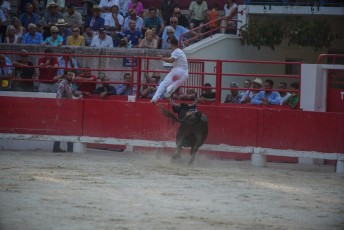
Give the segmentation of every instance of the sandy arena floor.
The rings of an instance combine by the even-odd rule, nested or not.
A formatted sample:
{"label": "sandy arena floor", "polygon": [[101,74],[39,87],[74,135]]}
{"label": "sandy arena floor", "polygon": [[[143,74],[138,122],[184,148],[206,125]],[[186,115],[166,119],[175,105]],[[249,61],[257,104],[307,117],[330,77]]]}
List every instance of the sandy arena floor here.
{"label": "sandy arena floor", "polygon": [[0,230],[27,230],[122,229],[166,230],[175,229],[196,230],[223,229],[243,229],[247,230],[270,229],[289,229],[293,230],[316,229],[344,229],[344,175],[336,174],[333,166],[309,166],[294,164],[268,163],[268,168],[252,167],[250,162],[209,159],[197,154],[194,166],[187,167],[189,156],[183,154],[180,162],[170,162],[170,155],[162,154],[143,154],[132,152],[115,152],[89,149],[86,154],[68,153],[57,154],[48,152],[0,151]]}

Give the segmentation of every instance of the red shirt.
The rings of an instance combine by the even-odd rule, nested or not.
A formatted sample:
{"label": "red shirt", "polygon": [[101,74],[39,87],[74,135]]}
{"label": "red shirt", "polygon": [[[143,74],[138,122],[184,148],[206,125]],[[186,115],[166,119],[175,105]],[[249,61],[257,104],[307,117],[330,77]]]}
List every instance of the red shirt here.
{"label": "red shirt", "polygon": [[[39,66],[41,63],[45,63],[47,59],[51,59],[50,60],[49,66],[40,66],[39,69],[39,79],[42,80],[53,80],[53,79],[57,74],[57,72],[58,68],[52,68],[52,66],[57,65],[58,67],[58,59],[55,57],[44,57],[39,59],[38,64]],[[43,82],[46,83],[50,83],[50,82]]]}
{"label": "red shirt", "polygon": [[[84,92],[88,92],[92,93],[96,88],[96,84],[95,82],[97,81],[97,77],[93,75],[87,78],[90,80],[83,82],[79,82],[78,85],[78,90]],[[84,75],[80,75],[80,77],[85,77]]]}

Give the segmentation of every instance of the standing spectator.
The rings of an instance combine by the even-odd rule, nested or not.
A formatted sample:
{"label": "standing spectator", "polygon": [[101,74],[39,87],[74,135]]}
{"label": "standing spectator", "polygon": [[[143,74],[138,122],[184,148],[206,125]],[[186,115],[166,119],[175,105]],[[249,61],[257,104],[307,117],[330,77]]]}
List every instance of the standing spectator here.
{"label": "standing spectator", "polygon": [[108,77],[104,77],[103,79],[102,77],[102,86],[95,88],[97,89],[92,92],[95,94],[100,94],[100,96],[103,100],[106,96],[115,95],[116,95],[116,89],[115,87],[110,85],[109,83],[109,79]]}
{"label": "standing spectator", "polygon": [[31,22],[28,26],[28,31],[23,37],[21,41],[22,44],[33,45],[31,44],[39,45],[43,44],[43,37],[41,33],[37,32],[36,31],[36,25],[32,23]]}
{"label": "standing spectator", "polygon": [[174,10],[177,6],[175,0],[162,0],[160,5],[161,15],[163,19],[165,27],[167,25],[169,25],[169,19],[173,16]]}
{"label": "standing spectator", "polygon": [[11,80],[13,79],[14,75],[13,67],[11,67],[12,63],[8,63],[7,64],[5,55],[1,54],[0,55],[0,80],[1,84],[0,87],[0,91],[7,91],[11,90]]}
{"label": "standing spectator", "polygon": [[77,76],[76,75],[75,81],[81,81],[77,83],[79,91],[91,93],[96,89],[96,85],[97,77],[94,75],[92,75],[92,72],[90,67],[85,67],[83,73]]}
{"label": "standing spectator", "polygon": [[44,82],[40,82],[38,90],[39,92],[54,93],[56,92],[56,86],[54,81],[53,81],[57,74],[58,62],[57,58],[53,56],[49,56],[54,52],[51,48],[47,48],[46,50],[45,48],[45,56],[41,58],[38,60],[39,72],[39,80]]}
{"label": "standing spectator", "polygon": [[116,95],[136,95],[136,85],[133,84],[133,79],[131,74],[129,73],[125,73],[124,76],[124,83],[122,84],[116,85]]}
{"label": "standing spectator", "polygon": [[132,8],[135,11],[136,15],[142,18],[143,16],[144,10],[142,2],[141,2],[137,0],[131,0],[131,1],[128,5],[128,10],[129,12]]}
{"label": "standing spectator", "polygon": [[278,88],[280,89],[279,93],[281,98],[280,101],[280,105],[285,105],[285,101],[292,95],[290,93],[286,91],[287,89],[287,83],[283,82],[280,82]]}
{"label": "standing spectator", "polygon": [[152,7],[149,10],[149,16],[144,19],[143,27],[141,28],[144,30],[151,29],[155,27],[156,28],[158,33],[158,34],[156,35],[161,36],[164,29],[164,24],[160,17],[158,15],[157,17],[157,12],[156,8]]}
{"label": "standing spectator", "polygon": [[278,92],[272,90],[273,86],[273,80],[269,79],[267,79],[266,81],[265,79],[264,86],[265,90],[263,91],[261,91],[252,98],[251,103],[251,104],[262,105],[269,105],[267,104],[279,105],[280,103],[280,96]]}
{"label": "standing spectator", "polygon": [[105,28],[100,28],[98,32],[98,35],[95,35],[92,39],[92,41],[90,45],[91,47],[106,48],[112,48],[113,46],[113,41],[111,37],[105,33]]}
{"label": "standing spectator", "polygon": [[63,19],[63,15],[58,11],[58,7],[56,3],[54,2],[50,2],[52,3],[47,4],[47,9],[44,16],[44,22],[45,26],[49,26],[54,25],[58,22],[58,19]]}
{"label": "standing spectator", "polygon": [[27,31],[26,30],[22,25],[19,19],[20,18],[14,17],[12,19],[12,24],[15,28],[15,34],[17,34],[20,39],[22,38]]}
{"label": "standing spectator", "polygon": [[192,1],[189,7],[189,19],[190,23],[194,23],[195,27],[199,27],[205,24],[206,23],[208,7],[207,4],[207,2],[203,0],[194,0],[196,1]]}
{"label": "standing spectator", "polygon": [[167,26],[166,29],[167,37],[162,40],[162,44],[161,49],[171,49],[171,40],[175,38],[174,33],[174,28],[171,26]]}
{"label": "standing spectator", "polygon": [[131,20],[135,21],[135,25],[136,25],[135,29],[139,31],[141,31],[143,24],[143,19],[141,17],[137,16],[136,15],[135,10],[131,9],[133,10],[129,10],[129,16],[124,19],[123,28],[122,26],[122,31],[124,32],[128,30],[129,30],[129,21]]}
{"label": "standing spectator", "polygon": [[72,27],[76,26],[80,28],[83,26],[83,23],[81,14],[79,12],[75,11],[75,4],[73,3],[69,3],[67,6],[67,13],[66,11],[63,15],[63,18],[67,24],[69,26],[67,27]]}
{"label": "standing spectator", "polygon": [[201,94],[199,99],[197,100],[202,103],[203,102],[215,102],[216,98],[216,93],[214,92],[212,92],[212,88],[210,87],[212,87],[210,83],[205,83],[204,86],[206,88],[203,88],[203,94]]}
{"label": "standing spectator", "polygon": [[18,80],[25,80],[23,81],[19,81],[15,82],[15,90],[19,91],[32,92],[34,91],[34,85],[33,81],[29,81],[35,79],[36,75],[36,72],[32,62],[28,60],[28,51],[24,50],[21,50],[20,55],[20,59],[17,59],[19,60],[12,62],[15,67],[15,79]]}
{"label": "standing spectator", "polygon": [[9,25],[7,28],[6,35],[4,42],[4,43],[13,44],[20,44],[21,42],[21,37],[18,36],[20,35],[15,34],[15,29],[13,25]]}
{"label": "standing spectator", "polygon": [[85,39],[84,37],[80,35],[80,28],[78,26],[74,26],[72,29],[72,35],[68,36],[67,41],[67,45],[70,46],[85,46]]}
{"label": "standing spectator", "polygon": [[298,82],[294,82],[290,84],[290,89],[295,91],[297,92],[292,92],[290,96],[287,100],[284,101],[283,105],[289,106],[289,107],[293,109],[297,109],[299,105],[299,84]]}
{"label": "standing spectator", "polygon": [[[246,90],[244,94],[242,96],[241,100],[240,100],[242,104],[252,103],[251,102],[252,98],[256,96],[260,91],[260,90],[262,87],[262,79],[258,78],[255,78],[252,83],[253,85],[253,89],[251,90]],[[248,84],[244,84],[245,86],[248,86]],[[247,81],[246,79],[245,83]],[[247,88],[249,87],[245,87]]]}
{"label": "standing spectator", "polygon": [[143,39],[142,40],[139,45],[139,48],[144,48],[157,49],[158,47],[158,41],[155,39],[154,39],[152,30],[148,29],[145,33],[145,38]]}
{"label": "standing spectator", "polygon": [[[56,102],[58,107],[62,107],[62,99],[72,99],[74,95],[76,97],[80,97],[82,96],[82,92],[76,90],[72,85],[72,81],[73,81],[75,77],[75,73],[71,71],[65,71],[64,77],[58,83],[57,91],[56,96]],[[66,152],[66,151],[61,149],[60,147],[60,143],[59,141],[55,141],[53,147],[53,152]],[[71,142],[67,142],[67,150],[69,152],[73,152],[73,143]]]}
{"label": "standing spectator", "polygon": [[47,37],[44,42],[43,45],[57,46],[61,46],[63,42],[63,37],[58,34],[59,33],[59,29],[55,26],[52,26],[50,30],[51,34],[51,36]]}
{"label": "standing spectator", "polygon": [[113,5],[111,8],[111,14],[106,17],[104,25],[105,25],[105,29],[107,29],[107,30],[111,27],[117,28],[116,29],[117,31],[121,31],[124,20],[123,16],[119,14],[119,9],[117,5]]}
{"label": "standing spectator", "polygon": [[111,13],[111,7],[115,5],[119,6],[119,0],[100,0],[99,6],[101,13],[101,17],[105,20],[107,16],[111,15],[112,11]]}
{"label": "standing spectator", "polygon": [[134,29],[136,28],[136,24],[135,21],[131,20],[129,22],[129,28],[128,30],[124,32],[124,37],[131,46],[133,48],[138,48],[139,44],[140,44],[143,37],[141,31]]}
{"label": "standing spectator", "polygon": [[[189,29],[190,25],[188,18],[183,14],[181,14],[181,12],[180,8],[176,7],[175,9],[174,7],[173,15],[170,17],[176,17],[178,21],[178,25],[183,26],[185,28]],[[170,24],[170,22],[168,19],[168,24]]]}
{"label": "standing spectator", "polygon": [[9,21],[11,17],[11,6],[9,2],[5,0],[0,0],[0,10],[1,8],[3,12],[7,21]]}
{"label": "standing spectator", "polygon": [[227,19],[226,20],[222,20],[221,25],[221,33],[225,33],[227,29],[236,31],[236,21],[230,21],[232,20],[236,20],[238,19],[237,12],[237,8],[238,8],[237,4],[232,1],[234,0],[226,0],[226,4],[224,6],[225,17],[227,17]]}
{"label": "standing spectator", "polygon": [[27,3],[25,7],[26,11],[27,12],[22,13],[19,18],[22,25],[27,31],[28,29],[28,25],[31,23],[37,24],[39,22],[40,18],[41,17],[37,14],[33,12],[33,5],[31,3]]}
{"label": "standing spectator", "polygon": [[66,45],[67,41],[67,39],[71,34],[72,36],[72,32],[70,28],[67,28],[67,24],[64,19],[58,19],[58,22],[54,25],[58,27],[59,31],[59,35],[62,36],[63,40],[63,41],[62,45]]}
{"label": "standing spectator", "polygon": [[77,59],[71,55],[73,53],[71,48],[69,47],[65,47],[63,53],[63,55],[58,57],[58,65],[59,69],[57,71],[57,76],[62,77],[64,72],[68,69],[72,69],[73,72],[77,74],[78,72],[78,70],[74,70],[80,67],[79,66]]}
{"label": "standing spectator", "polygon": [[100,10],[98,5],[93,5],[92,12],[92,16],[88,18],[87,19],[85,23],[85,27],[90,26],[90,28],[94,31],[98,31],[99,29],[104,27],[105,20],[100,15]]}
{"label": "standing spectator", "polygon": [[90,26],[85,26],[83,36],[85,39],[85,46],[90,46],[93,38],[95,34],[93,30],[92,30]]}
{"label": "standing spectator", "polygon": [[239,88],[238,84],[236,82],[232,82],[231,81],[230,86],[233,89],[229,90],[232,92],[231,93],[227,95],[225,100],[224,103],[229,103],[240,104],[240,100],[241,98],[239,92],[239,90],[234,88]]}

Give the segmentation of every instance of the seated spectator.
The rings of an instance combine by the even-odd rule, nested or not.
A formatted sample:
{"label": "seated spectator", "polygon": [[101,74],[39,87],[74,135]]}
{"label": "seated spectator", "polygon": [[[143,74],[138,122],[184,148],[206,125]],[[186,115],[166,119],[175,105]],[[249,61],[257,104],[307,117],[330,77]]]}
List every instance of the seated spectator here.
{"label": "seated spectator", "polygon": [[[178,40],[180,40],[180,36],[185,33],[189,31],[189,30],[182,26],[178,25],[178,19],[176,17],[172,17],[170,20],[170,26],[173,27],[174,31],[174,37]],[[162,39],[165,40],[163,39],[167,38],[167,31],[166,26],[163,32]],[[195,33],[195,36],[197,36],[199,35]]]}
{"label": "seated spectator", "polygon": [[72,30],[69,28],[67,28],[67,24],[64,19],[58,19],[58,22],[54,25],[58,27],[59,31],[59,35],[63,37],[63,41],[62,45],[66,45],[67,43],[67,38],[72,35]]}
{"label": "seated spectator", "polygon": [[252,84],[251,80],[250,79],[246,79],[243,84],[243,88],[247,89],[246,90],[240,93],[239,94],[241,98],[240,102],[241,101],[242,101],[243,94],[244,96],[246,92],[251,90],[248,90],[251,88]]}
{"label": "seated spectator", "polygon": [[113,46],[113,41],[111,37],[105,33],[105,28],[100,28],[98,32],[98,35],[95,35],[92,39],[92,41],[90,47],[105,48],[112,48]]}
{"label": "seated spectator", "polygon": [[261,88],[262,88],[262,79],[258,78],[257,78],[252,82],[253,86],[253,89],[251,90],[246,90],[244,94],[242,96],[240,102],[243,104],[251,103],[252,98],[257,94],[259,93]]}
{"label": "seated spectator", "polygon": [[205,87],[201,90],[203,90],[203,94],[200,95],[200,98],[198,98],[198,102],[202,102],[200,103],[207,102],[215,102],[216,98],[216,93],[214,92],[212,92],[211,84],[209,83],[205,83],[204,86]]}
{"label": "seated spectator", "polygon": [[[177,18],[178,24],[179,25],[183,27],[188,29],[190,26],[190,25],[189,21],[185,15],[181,14],[181,10],[177,7],[175,9],[174,7],[173,16],[172,14],[171,18],[172,16]],[[170,20],[168,20],[168,25],[170,25]]]}
{"label": "seated spectator", "polygon": [[134,48],[138,48],[141,41],[143,37],[141,31],[134,29],[136,28],[136,24],[135,21],[131,20],[130,19],[129,25],[129,29],[124,32],[124,38],[127,40],[128,44],[131,44],[131,47]]}
{"label": "seated spectator", "polygon": [[105,19],[100,16],[100,10],[98,5],[93,5],[92,12],[92,16],[87,18],[85,23],[85,27],[89,27],[88,26],[94,31],[99,31],[100,28],[104,28],[105,20]]}
{"label": "seated spectator", "polygon": [[15,29],[13,25],[9,25],[7,28],[6,35],[5,39],[3,43],[14,44],[20,44],[21,42],[21,37],[20,37],[16,34],[15,33]]}
{"label": "seated spectator", "polygon": [[28,30],[28,26],[30,23],[37,24],[40,20],[40,16],[37,14],[33,12],[33,4],[31,3],[26,3],[25,7],[26,11],[20,15],[19,19],[23,27],[27,30]]}
{"label": "seated spectator", "polygon": [[118,3],[119,9],[120,14],[124,17],[124,18],[128,16],[128,6],[131,1],[132,0],[119,0],[119,5]]}
{"label": "seated spectator", "polygon": [[283,82],[280,82],[278,88],[280,89],[279,93],[281,98],[280,103],[280,105],[284,105],[286,100],[292,95],[290,93],[286,91],[287,89],[287,83]]}
{"label": "seated spectator", "polygon": [[160,36],[161,36],[165,26],[161,18],[157,16],[157,12],[156,8],[152,7],[149,10],[149,16],[145,18],[144,17],[144,21],[142,29],[145,30],[151,29],[155,27],[157,30],[157,35]]}
{"label": "seated spectator", "polygon": [[113,47],[119,47],[121,40],[123,37],[121,33],[118,33],[115,27],[110,27],[109,30],[109,36],[112,38],[113,42]]}
{"label": "seated spectator", "polygon": [[128,44],[127,40],[123,38],[124,39],[121,39],[118,47],[121,48],[128,48]]}
{"label": "seated spectator", "polygon": [[95,75],[92,75],[92,71],[91,71],[90,67],[85,67],[85,69],[82,74],[79,75],[75,77],[75,81],[81,81],[77,83],[79,91],[91,93],[95,91],[97,78]]}
{"label": "seated spectator", "polygon": [[143,25],[143,19],[141,17],[137,16],[134,10],[130,10],[129,12],[129,16],[125,18],[123,23],[122,30],[124,32],[130,29],[129,26],[129,21],[133,20],[135,23],[135,30],[140,31],[140,33]]}
{"label": "seated spectator", "polygon": [[3,20],[1,18],[1,8],[0,10],[0,43],[3,43],[5,39],[6,36],[7,26],[3,24]]}
{"label": "seated spectator", "polygon": [[139,48],[144,48],[157,49],[158,47],[158,41],[155,39],[154,39],[152,30],[148,29],[145,33],[145,38],[141,40],[140,45],[139,43]]}
{"label": "seated spectator", "polygon": [[241,98],[239,92],[239,90],[234,88],[239,88],[238,84],[235,82],[231,82],[230,84],[230,88],[233,88],[229,91],[231,91],[231,93],[227,95],[225,100],[224,103],[229,103],[240,104],[240,100]]}
{"label": "seated spectator", "polygon": [[12,63],[8,63],[8,61],[6,61],[6,59],[5,55],[1,54],[0,55],[0,80],[1,84],[0,87],[0,91],[8,91],[12,89],[11,82],[11,81],[14,77],[14,72],[13,70]]}
{"label": "seated spectator", "polygon": [[171,49],[171,40],[176,37],[174,35],[174,30],[172,26],[167,26],[166,29],[167,37],[163,39],[162,40],[162,44],[161,49]]}
{"label": "seated spectator", "polygon": [[110,15],[111,15],[112,11],[112,6],[116,5],[118,8],[119,2],[118,0],[100,0],[99,4],[99,8],[101,13],[101,17],[105,19],[104,20]]}
{"label": "seated spectator", "polygon": [[110,85],[109,82],[110,81],[108,77],[104,77],[103,79],[102,77],[102,85],[101,87],[97,87],[96,90],[93,91],[94,94],[100,94],[100,96],[103,100],[106,96],[112,95],[116,95],[116,89],[115,87]]}
{"label": "seated spectator", "polygon": [[27,31],[26,30],[24,26],[23,27],[21,23],[19,19],[20,18],[14,17],[12,19],[12,25],[14,26],[15,30],[15,34],[18,35],[19,38],[21,39]]}
{"label": "seated spectator", "polygon": [[298,92],[291,92],[291,94],[289,98],[284,101],[283,105],[289,106],[289,107],[293,109],[297,109],[299,105],[299,83],[297,82],[292,82],[289,89],[294,90]]}
{"label": "seated spectator", "polygon": [[59,33],[59,29],[55,26],[52,26],[50,30],[51,34],[51,36],[47,37],[43,43],[43,45],[57,46],[61,46],[63,42],[63,37],[58,34]]}
{"label": "seated spectator", "polygon": [[134,10],[134,11],[139,17],[143,17],[144,10],[142,2],[141,2],[137,0],[131,0],[131,2],[129,2],[128,7],[128,11],[133,10]]}
{"label": "seated spectator", "polygon": [[19,60],[12,62],[15,67],[15,76],[16,80],[25,80],[23,81],[16,81],[15,84],[15,90],[18,91],[33,92],[34,90],[34,82],[28,80],[32,80],[35,79],[37,72],[36,74],[35,68],[31,68],[29,67],[33,67],[33,63],[29,60],[28,51],[24,50],[21,50],[20,55],[20,59],[17,59]]}
{"label": "seated spectator", "polygon": [[72,35],[68,36],[67,41],[67,45],[70,46],[85,46],[85,39],[84,37],[80,35],[80,28],[78,26],[74,26],[72,30]]}
{"label": "seated spectator", "polygon": [[33,45],[33,44],[38,45],[44,44],[43,43],[43,37],[41,33],[37,32],[36,31],[36,25],[32,23],[30,23],[28,27],[28,31],[23,37],[21,41],[22,44]]}
{"label": "seated spectator", "polygon": [[46,9],[47,7],[44,17],[44,25],[49,27],[56,24],[58,21],[58,19],[63,19],[63,15],[58,11],[58,5],[53,1],[50,3],[48,3]]}
{"label": "seated spectator", "polygon": [[175,0],[162,0],[160,5],[161,15],[164,22],[163,22],[165,26],[168,25],[169,25],[169,18],[173,16],[174,10],[177,6],[177,4]]}
{"label": "seated spectator", "polygon": [[279,105],[280,103],[280,96],[278,92],[272,90],[273,86],[273,81],[270,79],[265,80],[264,88],[266,89],[263,91],[261,91],[252,98],[251,103],[251,104],[262,105],[269,105],[267,104]]}
{"label": "seated spectator", "polygon": [[119,9],[117,5],[113,5],[111,8],[111,14],[106,17],[104,25],[105,25],[105,29],[109,30],[112,27],[116,28],[117,31],[121,31],[124,20],[123,16],[119,14]]}
{"label": "seated spectator", "polygon": [[52,2],[56,3],[57,9],[59,12],[64,12],[65,8],[65,0],[47,0],[47,8]]}
{"label": "seated spectator", "polygon": [[[59,68],[57,71],[57,76],[63,76],[64,72],[68,69],[72,69],[73,72],[78,75],[79,71],[80,70],[76,70],[79,66],[77,59],[70,55],[73,53],[71,48],[69,47],[65,47],[63,51],[63,55],[58,57],[58,64]],[[76,69],[74,69],[75,67]]]}
{"label": "seated spectator", "polygon": [[[219,31],[220,22],[216,19],[219,19],[219,14],[218,9],[219,11],[219,7],[218,3],[213,3],[212,9],[210,10],[209,11],[207,15],[209,23],[210,22],[211,22],[207,29],[209,30],[213,30],[215,29]],[[214,34],[214,31],[213,32]]]}
{"label": "seated spectator", "polygon": [[2,10],[7,21],[9,21],[11,17],[11,5],[9,1],[5,0],[1,0],[0,3],[0,9]]}
{"label": "seated spectator", "polygon": [[67,13],[66,11],[63,15],[63,18],[67,24],[67,27],[74,28],[72,27],[77,27],[81,28],[83,25],[82,17],[80,13],[76,11],[75,10],[75,4],[73,3],[69,3],[67,6]]}
{"label": "seated spectator", "polygon": [[91,28],[90,26],[85,26],[83,35],[82,35],[85,39],[85,46],[90,46],[93,38],[95,34],[95,33]]}
{"label": "seated spectator", "polygon": [[153,76],[147,79],[146,78],[146,83],[149,85],[145,85],[141,91],[141,97],[144,98],[149,98],[151,99],[154,95],[157,89],[157,83],[158,85],[157,78]]}
{"label": "seated spectator", "polygon": [[119,95],[136,95],[136,85],[133,85],[133,79],[131,74],[129,73],[125,73],[124,76],[124,83],[122,84],[116,85],[116,94]]}
{"label": "seated spectator", "polygon": [[53,52],[52,48],[48,48],[44,50],[45,54],[46,55],[38,60],[39,72],[39,79],[40,81],[38,91],[41,92],[52,93],[56,93],[57,87],[55,83],[55,78],[57,75],[58,63],[58,59],[54,56],[50,56]]}
{"label": "seated spectator", "polygon": [[179,95],[177,99],[182,100],[196,100],[197,98],[197,94],[195,90],[196,89],[186,89],[186,92],[183,94]]}

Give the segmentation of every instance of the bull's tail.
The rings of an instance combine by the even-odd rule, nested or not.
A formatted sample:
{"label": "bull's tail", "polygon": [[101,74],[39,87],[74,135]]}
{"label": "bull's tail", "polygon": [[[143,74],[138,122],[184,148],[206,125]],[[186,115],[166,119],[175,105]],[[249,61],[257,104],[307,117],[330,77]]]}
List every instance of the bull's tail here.
{"label": "bull's tail", "polygon": [[178,119],[178,117],[161,106],[160,105],[160,109],[162,113],[162,114],[172,121],[173,123],[177,122],[181,123],[185,123],[182,120]]}

